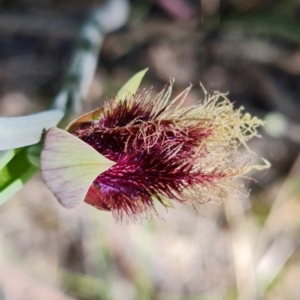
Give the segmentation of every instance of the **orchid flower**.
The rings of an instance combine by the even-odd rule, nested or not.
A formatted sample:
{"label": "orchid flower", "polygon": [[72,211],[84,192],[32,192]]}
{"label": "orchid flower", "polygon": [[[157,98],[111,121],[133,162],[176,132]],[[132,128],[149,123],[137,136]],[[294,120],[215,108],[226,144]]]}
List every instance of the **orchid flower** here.
{"label": "orchid flower", "polygon": [[241,188],[236,180],[254,168],[261,170],[270,166],[266,160],[264,166],[251,166],[248,157],[240,153],[238,149],[242,144],[249,150],[246,142],[259,134],[256,129],[264,123],[257,118],[243,113],[243,108],[235,109],[226,94],[218,93],[209,94],[204,88],[204,98],[195,105],[187,108],[183,105],[191,87],[187,88],[172,100],[173,79],[157,96],[152,96],[152,90],[136,90],[145,72],[144,70],[131,79],[116,96],[107,100],[102,107],[83,116],[71,123],[65,131],[54,127],[47,131],[41,156],[41,172],[46,183],[64,207],[71,208],[84,201],[100,210],[111,211],[116,220],[121,220],[125,217],[136,219],[156,214],[155,202],[159,202],[165,206],[169,206],[177,201],[194,205],[216,199],[221,200]]}

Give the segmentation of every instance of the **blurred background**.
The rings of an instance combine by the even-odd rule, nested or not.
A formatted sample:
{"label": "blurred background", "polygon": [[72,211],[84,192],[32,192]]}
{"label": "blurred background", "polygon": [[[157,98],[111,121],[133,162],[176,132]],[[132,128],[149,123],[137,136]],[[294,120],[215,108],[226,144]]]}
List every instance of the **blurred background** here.
{"label": "blurred background", "polygon": [[[250,175],[257,181],[246,181],[246,190],[251,189],[250,196],[239,201],[227,199],[223,205],[211,203],[203,204],[197,212],[190,207],[176,204],[176,210],[157,207],[160,217],[138,224],[116,223],[110,213],[99,211],[85,204],[73,210],[65,210],[46,187],[39,174],[26,187],[0,208],[0,300],[72,300],[163,300],[300,299],[300,159],[298,155],[300,146],[300,0],[132,0],[129,20],[124,28],[105,36],[95,77],[88,96],[83,105],[83,111],[89,111],[100,106],[105,98],[115,94],[127,79],[142,68],[150,67],[142,86],[160,90],[171,77],[176,77],[175,94],[191,83],[195,86],[186,101],[191,104],[199,100],[202,94],[198,84],[200,80],[208,91],[230,91],[229,97],[237,107],[244,106],[246,110],[266,120],[267,124],[261,132],[262,138],[251,141],[250,146],[258,155],[252,162],[263,156],[273,164],[271,169]],[[18,116],[40,111],[48,108],[59,89],[74,47],[76,36],[86,16],[100,5],[100,0],[0,0],[0,116]]]}

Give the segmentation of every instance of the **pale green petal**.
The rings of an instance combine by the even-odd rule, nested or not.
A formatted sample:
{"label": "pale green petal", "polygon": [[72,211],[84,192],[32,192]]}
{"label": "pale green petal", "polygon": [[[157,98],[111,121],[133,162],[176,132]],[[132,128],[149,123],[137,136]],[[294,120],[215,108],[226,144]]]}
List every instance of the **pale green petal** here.
{"label": "pale green petal", "polygon": [[121,101],[125,100],[128,95],[134,95],[137,91],[143,78],[145,74],[148,70],[148,68],[145,69],[137,73],[128,80],[119,91],[117,95],[118,97]]}
{"label": "pale green petal", "polygon": [[71,208],[83,202],[87,193],[89,188],[98,175],[104,172],[116,163],[107,159],[86,143],[64,130],[53,127],[46,134],[40,162],[42,175],[47,185],[56,196],[63,206],[67,208]]}

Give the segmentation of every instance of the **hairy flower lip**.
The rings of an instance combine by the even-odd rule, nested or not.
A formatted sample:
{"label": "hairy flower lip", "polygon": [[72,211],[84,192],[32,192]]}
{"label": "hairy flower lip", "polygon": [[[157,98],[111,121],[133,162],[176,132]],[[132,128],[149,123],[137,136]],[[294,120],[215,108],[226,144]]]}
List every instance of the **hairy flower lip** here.
{"label": "hairy flower lip", "polygon": [[[250,138],[249,132],[253,129],[252,136],[257,135],[256,127],[262,124],[258,119],[249,119],[242,120],[241,110],[234,110],[232,105],[224,94],[205,95],[203,103],[187,108],[180,107],[190,87],[181,94],[183,99],[177,98],[170,103],[168,99],[171,93],[172,83],[152,101],[149,97],[149,92],[138,93],[126,99],[120,103],[115,98],[105,103],[103,107],[88,114],[79,119],[79,125],[74,121],[68,129],[71,133],[90,145],[100,153],[116,163],[116,164],[97,177],[88,192],[85,201],[99,209],[112,211],[116,219],[122,219],[124,215],[134,218],[149,211],[155,212],[153,197],[161,202],[161,197],[166,197],[170,199],[185,203],[190,202],[190,198],[198,198],[198,202],[205,202],[204,198],[219,198],[218,194],[222,194],[238,188],[238,184],[232,182],[233,179],[242,176],[247,162],[243,158],[240,163],[234,162],[233,158],[238,156],[237,146]],[[98,120],[86,121],[86,116],[97,116]],[[158,158],[157,164],[153,167],[150,162]],[[173,104],[179,100],[179,105]]]}
{"label": "hairy flower lip", "polygon": [[[134,220],[156,214],[154,199],[169,207],[165,199],[195,205],[215,199],[221,201],[226,195],[239,192],[242,185],[233,181],[253,169],[262,169],[270,167],[265,160],[265,166],[251,166],[250,160],[236,149],[242,144],[248,149],[246,142],[257,135],[257,127],[262,125],[263,121],[242,112],[242,108],[234,109],[226,94],[218,93],[208,94],[204,88],[204,99],[193,106],[185,108],[181,106],[192,86],[186,89],[174,99],[170,100],[174,80],[169,83],[154,99],[150,97],[150,91],[144,90],[121,98],[115,97],[105,102],[103,106],[82,116],[70,124],[63,135],[59,129],[46,132],[46,144],[42,153],[42,173],[48,186],[54,191],[63,205],[69,207],[84,201],[98,209],[111,211],[116,220],[127,218]],[[93,174],[85,177],[85,184],[82,189],[80,179],[80,170],[89,174],[89,155],[93,156],[93,160],[97,166],[93,166]],[[78,175],[64,174],[59,167],[65,165],[76,171]],[[51,148],[59,154],[55,159],[55,167],[50,166]],[[68,149],[61,149],[56,140],[65,145]],[[64,179],[62,183],[55,181],[56,177]],[[81,169],[81,156],[86,159]],[[76,147],[82,148],[81,153],[77,151]],[[69,160],[67,151],[71,151]],[[75,193],[80,190],[80,197]],[[46,175],[49,169],[51,176]],[[73,148],[76,155],[72,154]]]}

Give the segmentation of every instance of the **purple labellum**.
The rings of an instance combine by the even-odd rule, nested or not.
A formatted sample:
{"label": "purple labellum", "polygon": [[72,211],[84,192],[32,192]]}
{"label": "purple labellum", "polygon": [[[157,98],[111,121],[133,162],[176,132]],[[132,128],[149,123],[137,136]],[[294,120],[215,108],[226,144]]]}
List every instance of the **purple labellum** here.
{"label": "purple labellum", "polygon": [[[260,123],[247,124],[254,119],[243,121],[240,111],[235,111],[227,98],[222,94],[210,96],[206,95],[205,100],[197,105],[189,108],[182,108],[181,105],[190,88],[184,91],[181,96],[169,103],[169,98],[172,84],[154,99],[150,99],[150,92],[145,91],[129,97],[123,101],[116,98],[107,101],[99,111],[99,120],[82,122],[71,133],[90,145],[97,151],[110,160],[116,163],[96,178],[88,191],[85,201],[99,209],[112,211],[116,219],[121,219],[125,216],[134,217],[155,213],[154,198],[162,203],[164,197],[181,202],[197,203],[207,201],[213,198],[221,198],[224,192],[229,192],[236,186],[232,180],[242,175],[247,162],[246,158],[240,158],[236,149],[241,143],[256,135],[256,128]],[[248,134],[249,128],[253,129],[253,135]]]}

